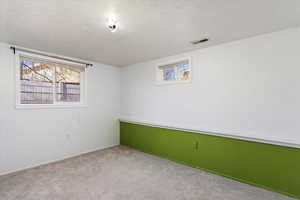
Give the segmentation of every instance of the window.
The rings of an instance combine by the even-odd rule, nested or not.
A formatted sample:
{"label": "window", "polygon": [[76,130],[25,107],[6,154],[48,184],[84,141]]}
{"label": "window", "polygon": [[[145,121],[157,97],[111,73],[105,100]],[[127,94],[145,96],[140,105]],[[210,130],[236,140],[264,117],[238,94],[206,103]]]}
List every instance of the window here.
{"label": "window", "polygon": [[83,66],[68,62],[50,58],[34,55],[30,55],[26,53],[18,53],[17,56],[17,96],[17,107],[52,107],[56,106],[60,107],[71,106],[77,106],[84,105],[86,96],[84,88],[86,79],[85,76],[85,67]]}
{"label": "window", "polygon": [[158,84],[180,83],[184,83],[191,82],[191,71],[192,73],[191,66],[191,59],[189,58],[183,58],[185,59],[175,60],[175,61],[162,64],[159,64],[156,69],[157,81]]}

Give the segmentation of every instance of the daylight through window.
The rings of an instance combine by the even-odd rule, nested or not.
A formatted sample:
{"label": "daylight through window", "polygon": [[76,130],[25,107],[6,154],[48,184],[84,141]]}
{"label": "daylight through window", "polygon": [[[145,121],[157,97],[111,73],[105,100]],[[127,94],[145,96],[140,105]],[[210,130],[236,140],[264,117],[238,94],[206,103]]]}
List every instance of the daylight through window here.
{"label": "daylight through window", "polygon": [[37,59],[24,56],[20,56],[19,60],[20,60],[19,70],[20,74],[19,89],[19,104],[50,104],[73,103],[80,103],[82,100],[82,81],[83,75],[85,68],[62,63],[47,61],[41,59]]}
{"label": "daylight through window", "polygon": [[178,61],[169,63],[167,64],[163,64],[158,66],[157,75],[159,84],[160,83],[174,83],[187,82],[191,80],[191,66],[190,59],[185,59]]}

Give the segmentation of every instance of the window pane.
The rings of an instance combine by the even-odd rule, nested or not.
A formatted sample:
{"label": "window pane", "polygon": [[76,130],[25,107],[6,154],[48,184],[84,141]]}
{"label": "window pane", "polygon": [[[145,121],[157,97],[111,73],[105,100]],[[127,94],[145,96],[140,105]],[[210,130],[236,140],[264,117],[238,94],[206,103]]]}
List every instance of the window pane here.
{"label": "window pane", "polygon": [[165,68],[163,71],[164,80],[167,81],[171,81],[176,80],[176,75],[175,68],[173,67],[169,67],[171,68]]}
{"label": "window pane", "polygon": [[191,69],[189,64],[181,64],[178,68],[177,72],[178,74],[178,80],[188,80],[190,76],[190,71]]}
{"label": "window pane", "polygon": [[80,71],[75,68],[71,68],[65,65],[61,65],[60,64],[56,65],[56,101],[61,102],[80,102]]}
{"label": "window pane", "polygon": [[20,98],[21,104],[53,104],[53,67],[46,64],[30,58],[20,57],[20,93]]}

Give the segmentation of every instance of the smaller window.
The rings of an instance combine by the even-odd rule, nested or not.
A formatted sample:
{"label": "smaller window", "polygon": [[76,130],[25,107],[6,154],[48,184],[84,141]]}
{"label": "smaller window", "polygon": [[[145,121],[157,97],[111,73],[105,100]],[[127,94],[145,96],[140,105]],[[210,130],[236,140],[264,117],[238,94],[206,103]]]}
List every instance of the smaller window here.
{"label": "smaller window", "polygon": [[177,60],[162,64],[159,64],[156,68],[157,83],[160,84],[179,83],[184,83],[191,82],[191,72],[192,74],[191,65],[191,59],[189,58],[185,58],[183,59]]}

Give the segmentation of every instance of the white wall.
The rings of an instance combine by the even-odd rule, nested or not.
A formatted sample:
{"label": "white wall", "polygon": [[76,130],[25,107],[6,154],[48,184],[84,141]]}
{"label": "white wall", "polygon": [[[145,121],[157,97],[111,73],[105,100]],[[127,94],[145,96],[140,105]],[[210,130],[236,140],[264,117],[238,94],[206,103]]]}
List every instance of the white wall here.
{"label": "white wall", "polygon": [[88,83],[87,87],[88,97],[88,108],[54,109],[15,110],[15,78],[13,60],[13,55],[7,44],[0,43],[0,72],[1,76],[0,81],[0,174],[3,174],[25,168],[56,160],[86,152],[119,144],[119,126],[118,122],[120,106],[120,69],[115,67],[95,63],[94,68],[88,70]]}
{"label": "white wall", "polygon": [[[300,28],[295,28],[224,44],[179,55],[129,66],[121,69],[121,118],[128,120],[139,121],[186,128],[232,134],[242,136],[300,144],[300,62]],[[193,68],[193,80],[191,84],[156,86],[155,81],[155,73],[154,69],[157,63],[182,57],[180,56],[192,56]]]}

